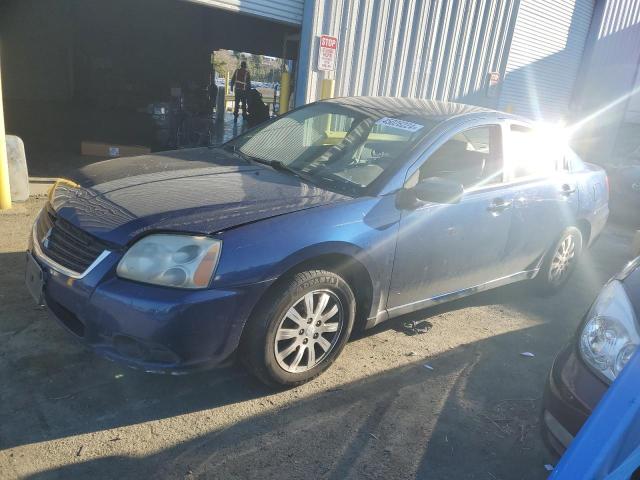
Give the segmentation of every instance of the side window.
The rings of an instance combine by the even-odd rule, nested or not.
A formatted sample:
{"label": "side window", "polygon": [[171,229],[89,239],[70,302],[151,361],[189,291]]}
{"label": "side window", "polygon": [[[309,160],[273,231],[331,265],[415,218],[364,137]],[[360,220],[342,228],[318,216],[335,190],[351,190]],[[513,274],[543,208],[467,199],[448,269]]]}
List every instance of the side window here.
{"label": "side window", "polygon": [[554,142],[544,138],[544,135],[539,134],[529,128],[516,125],[510,126],[510,139],[509,174],[510,178],[517,179],[527,177],[549,176],[558,171],[566,169],[563,151]]}
{"label": "side window", "polygon": [[419,170],[419,180],[431,177],[437,177],[449,179],[459,182],[467,189],[500,183],[503,181],[503,161],[501,135],[500,127],[495,125],[474,128],[461,132],[450,139],[428,158]]}

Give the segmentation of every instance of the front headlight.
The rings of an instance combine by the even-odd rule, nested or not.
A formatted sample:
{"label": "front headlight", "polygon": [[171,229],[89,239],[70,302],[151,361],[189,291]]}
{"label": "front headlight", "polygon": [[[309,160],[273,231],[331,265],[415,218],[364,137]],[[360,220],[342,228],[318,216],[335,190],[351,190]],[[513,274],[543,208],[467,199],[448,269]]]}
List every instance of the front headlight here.
{"label": "front headlight", "polygon": [[222,241],[202,236],[192,236],[173,234],[154,234],[143,238],[134,244],[126,253],[117,266],[117,275],[122,278],[158,285],[191,289],[206,288],[209,284],[218,262]]}
{"label": "front headlight", "polygon": [[589,313],[579,339],[579,348],[582,358],[598,374],[611,383],[617,377],[633,354],[640,343],[640,335],[633,308],[622,284],[616,280],[612,280],[602,291],[596,300]]}

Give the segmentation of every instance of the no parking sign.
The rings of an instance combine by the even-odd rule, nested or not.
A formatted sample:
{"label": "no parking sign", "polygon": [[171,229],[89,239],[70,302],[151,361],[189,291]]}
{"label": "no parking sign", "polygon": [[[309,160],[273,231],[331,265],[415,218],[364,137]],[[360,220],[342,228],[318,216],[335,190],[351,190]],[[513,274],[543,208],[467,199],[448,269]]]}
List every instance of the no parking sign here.
{"label": "no parking sign", "polygon": [[337,49],[337,38],[329,35],[321,35],[319,43],[318,60],[318,71],[334,71],[335,69]]}

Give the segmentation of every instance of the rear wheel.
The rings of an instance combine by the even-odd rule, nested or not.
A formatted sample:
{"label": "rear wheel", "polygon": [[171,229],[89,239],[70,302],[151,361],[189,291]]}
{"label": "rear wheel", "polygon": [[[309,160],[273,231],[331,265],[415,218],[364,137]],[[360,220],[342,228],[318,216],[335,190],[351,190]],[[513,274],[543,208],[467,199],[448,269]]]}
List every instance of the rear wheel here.
{"label": "rear wheel", "polygon": [[293,386],[306,382],[320,374],[328,368],[342,351],[351,333],[355,316],[355,297],[350,287],[340,276],[328,271],[314,270],[296,274],[285,284],[266,298],[257,309],[246,328],[241,347],[241,359],[251,372],[264,382],[271,385]]}
{"label": "rear wheel", "polygon": [[577,263],[582,251],[583,244],[582,233],[577,227],[568,227],[562,234],[559,240],[549,251],[545,257],[540,270],[535,279],[539,291],[544,294],[552,294],[558,292],[568,280],[575,269]]}

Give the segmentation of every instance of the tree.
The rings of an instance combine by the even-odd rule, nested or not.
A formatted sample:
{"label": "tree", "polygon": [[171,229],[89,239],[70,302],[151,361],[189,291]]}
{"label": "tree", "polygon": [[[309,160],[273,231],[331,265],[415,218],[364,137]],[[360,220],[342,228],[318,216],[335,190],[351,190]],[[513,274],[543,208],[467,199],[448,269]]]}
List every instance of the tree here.
{"label": "tree", "polygon": [[258,81],[263,81],[263,55],[251,55],[249,62],[249,68],[252,73],[252,78]]}

